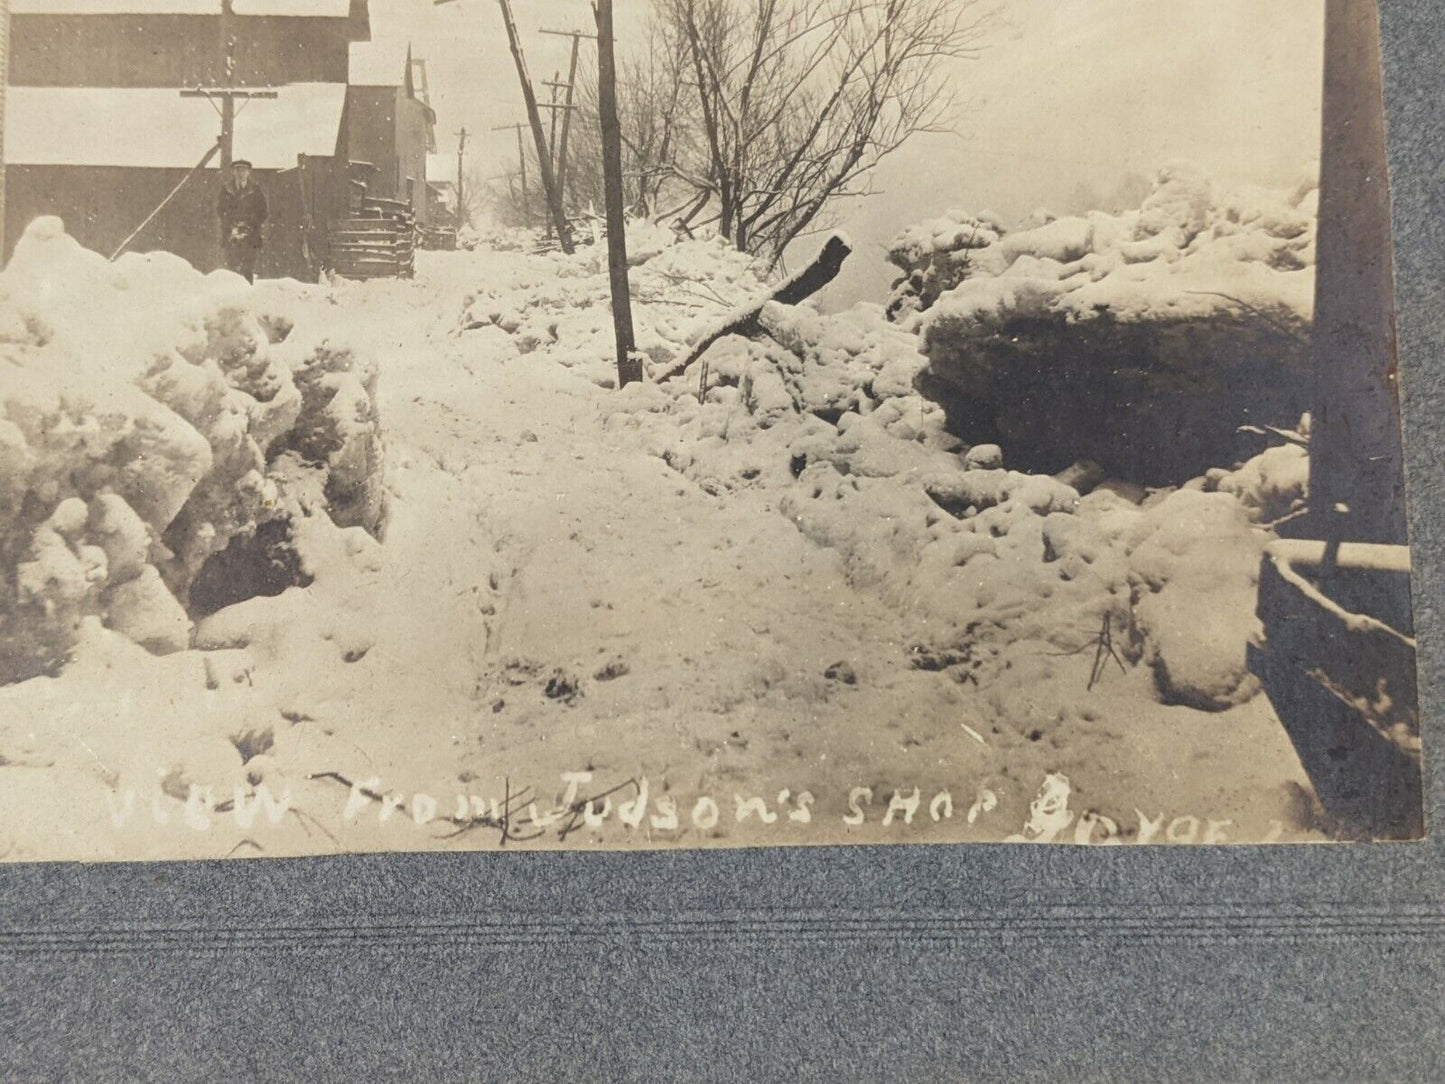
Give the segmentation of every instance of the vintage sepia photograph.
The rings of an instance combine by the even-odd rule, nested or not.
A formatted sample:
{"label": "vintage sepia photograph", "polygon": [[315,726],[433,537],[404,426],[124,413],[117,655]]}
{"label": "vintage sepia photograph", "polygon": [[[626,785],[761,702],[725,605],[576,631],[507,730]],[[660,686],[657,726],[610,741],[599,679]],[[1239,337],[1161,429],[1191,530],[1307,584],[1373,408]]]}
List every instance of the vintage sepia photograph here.
{"label": "vintage sepia photograph", "polygon": [[0,0],[0,861],[125,861],[517,848],[634,850],[845,844],[1275,845],[1419,840],[1425,835],[1377,3],[1365,0]]}

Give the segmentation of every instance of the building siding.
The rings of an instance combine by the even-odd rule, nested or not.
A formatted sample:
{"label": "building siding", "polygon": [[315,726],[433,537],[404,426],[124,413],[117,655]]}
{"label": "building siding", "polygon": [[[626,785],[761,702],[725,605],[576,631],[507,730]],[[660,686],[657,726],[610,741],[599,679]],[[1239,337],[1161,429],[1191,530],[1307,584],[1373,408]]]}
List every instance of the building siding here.
{"label": "building siding", "polygon": [[402,86],[349,87],[347,102],[349,152],[352,159],[369,163],[377,168],[366,174],[369,194],[390,199],[408,199],[408,179],[412,181],[410,196],[419,222],[426,223],[430,216],[426,198],[427,110],[423,103],[408,96]]}
{"label": "building siding", "polygon": [[[10,84],[33,86],[217,86],[224,81],[219,17],[184,15],[13,15]],[[351,24],[341,19],[236,16],[236,82],[245,85],[274,85],[292,82],[347,82]]]}
{"label": "building siding", "polygon": [[428,128],[427,110],[423,103],[406,95],[403,89],[397,88],[396,128],[396,197],[410,199],[418,222],[424,225],[430,221],[429,202],[427,198],[426,169],[428,150],[427,132]]}
{"label": "building siding", "polygon": [[[368,174],[368,183],[375,194],[391,197],[394,193],[387,178],[394,180],[394,170],[389,166],[396,154],[396,89],[391,87],[367,87],[351,86],[347,92],[346,121],[348,150],[351,160],[370,163],[377,167],[377,174]],[[387,191],[379,191],[379,185],[387,185]]]}
{"label": "building siding", "polygon": [[[69,234],[88,248],[109,256],[185,176],[186,170],[74,166],[10,166],[8,172],[9,197],[4,231],[12,247],[33,219],[50,214],[62,218]],[[192,180],[130,246],[129,251],[167,251],[182,257],[207,272],[221,266],[219,223],[216,207],[221,181],[216,170]],[[259,272],[264,276],[304,277],[309,267],[305,256],[299,170],[259,171],[255,179],[267,197],[270,213]]]}

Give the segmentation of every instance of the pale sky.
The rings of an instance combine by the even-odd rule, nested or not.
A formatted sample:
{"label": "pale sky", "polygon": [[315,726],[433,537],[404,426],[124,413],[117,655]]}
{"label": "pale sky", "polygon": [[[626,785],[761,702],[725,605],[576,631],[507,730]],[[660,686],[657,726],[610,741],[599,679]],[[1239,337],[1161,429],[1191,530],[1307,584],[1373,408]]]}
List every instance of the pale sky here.
{"label": "pale sky", "polygon": [[[1170,160],[1189,159],[1222,181],[1290,185],[1312,168],[1318,157],[1323,44],[1324,0],[1002,0],[1005,25],[991,38],[981,59],[955,65],[960,106],[956,134],[919,136],[878,171],[876,196],[840,211],[841,225],[852,234],[859,248],[830,292],[832,303],[883,298],[893,271],[882,261],[881,246],[903,227],[951,208],[991,211],[1014,221],[1038,207],[1063,207],[1081,182],[1106,191],[1131,171],[1149,175]],[[474,133],[467,157],[495,162],[498,175],[515,159],[515,134],[488,129],[526,119],[498,5],[492,0],[457,0],[439,7],[426,0],[370,0],[376,47],[403,50],[410,39],[418,57],[426,57],[441,149],[455,151],[457,130],[464,124]],[[513,0],[533,79],[539,82],[566,66],[569,42],[536,33],[540,29],[592,29],[589,0]],[[646,0],[616,0],[619,53],[641,36]]]}

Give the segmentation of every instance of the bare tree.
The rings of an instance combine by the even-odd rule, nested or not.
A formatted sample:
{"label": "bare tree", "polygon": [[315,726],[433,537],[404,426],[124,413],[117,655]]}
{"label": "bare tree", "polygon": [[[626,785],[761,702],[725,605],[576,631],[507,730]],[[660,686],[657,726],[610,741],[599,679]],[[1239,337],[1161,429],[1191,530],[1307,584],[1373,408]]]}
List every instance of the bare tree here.
{"label": "bare tree", "polygon": [[716,201],[718,228],[738,249],[764,255],[774,266],[790,243],[810,229],[833,201],[865,192],[869,172],[917,132],[943,130],[954,107],[949,67],[954,61],[975,56],[996,14],[987,0],[658,0],[658,38],[669,55],[684,58],[686,85],[699,132],[696,150],[667,163],[670,176],[685,181],[702,201]]}
{"label": "bare tree", "polygon": [[[678,180],[679,164],[695,151],[696,126],[688,110],[695,109],[692,96],[682,84],[685,73],[685,56],[669,46],[657,24],[650,25],[642,52],[619,61],[617,75],[617,108],[622,142],[625,200],[630,215],[653,218],[666,211],[670,202],[691,203],[690,190]],[[574,142],[569,151],[568,201],[573,208],[601,207],[604,199],[596,70],[588,66],[579,79],[579,123],[574,129]]]}
{"label": "bare tree", "polygon": [[487,218],[489,214],[496,215],[498,210],[498,193],[506,191],[506,179],[490,176],[482,162],[468,162],[464,168],[459,211],[459,224],[475,226]]}
{"label": "bare tree", "polygon": [[540,195],[535,189],[535,173],[530,174],[530,188],[523,185],[519,166],[514,164],[502,174],[488,176],[484,167],[478,164],[468,168],[465,193],[467,221],[474,226],[488,221],[496,226],[514,229],[524,229],[539,225],[543,222],[546,211]]}

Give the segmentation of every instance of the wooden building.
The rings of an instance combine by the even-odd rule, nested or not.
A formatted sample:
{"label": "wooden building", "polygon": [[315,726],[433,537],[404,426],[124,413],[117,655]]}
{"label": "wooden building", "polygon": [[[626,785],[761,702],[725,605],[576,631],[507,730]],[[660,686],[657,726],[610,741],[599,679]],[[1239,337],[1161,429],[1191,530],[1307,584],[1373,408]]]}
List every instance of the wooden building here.
{"label": "wooden building", "polygon": [[[275,89],[275,97],[237,101],[234,128],[234,156],[251,160],[271,208],[260,274],[311,277],[326,263],[326,223],[346,212],[357,196],[349,180],[346,115],[349,46],[370,36],[367,0],[233,0],[232,12],[222,16],[220,0],[11,0],[10,88],[5,103],[7,182],[5,226],[6,255],[34,217],[57,214],[81,243],[109,255],[154,211],[215,145],[220,135],[218,104],[205,97],[183,96],[182,91],[223,86]],[[221,264],[220,239],[215,203],[223,179],[217,158],[189,180],[129,247],[170,250],[208,271]],[[229,51],[235,64],[228,80],[224,61]]]}
{"label": "wooden building", "polygon": [[419,227],[429,226],[435,202],[428,197],[427,157],[435,150],[435,113],[418,90],[415,79],[416,67],[409,47],[404,54],[378,45],[358,45],[352,49],[350,84],[347,93],[346,139],[353,163],[365,163],[361,175],[366,181],[369,195],[408,203]]}

